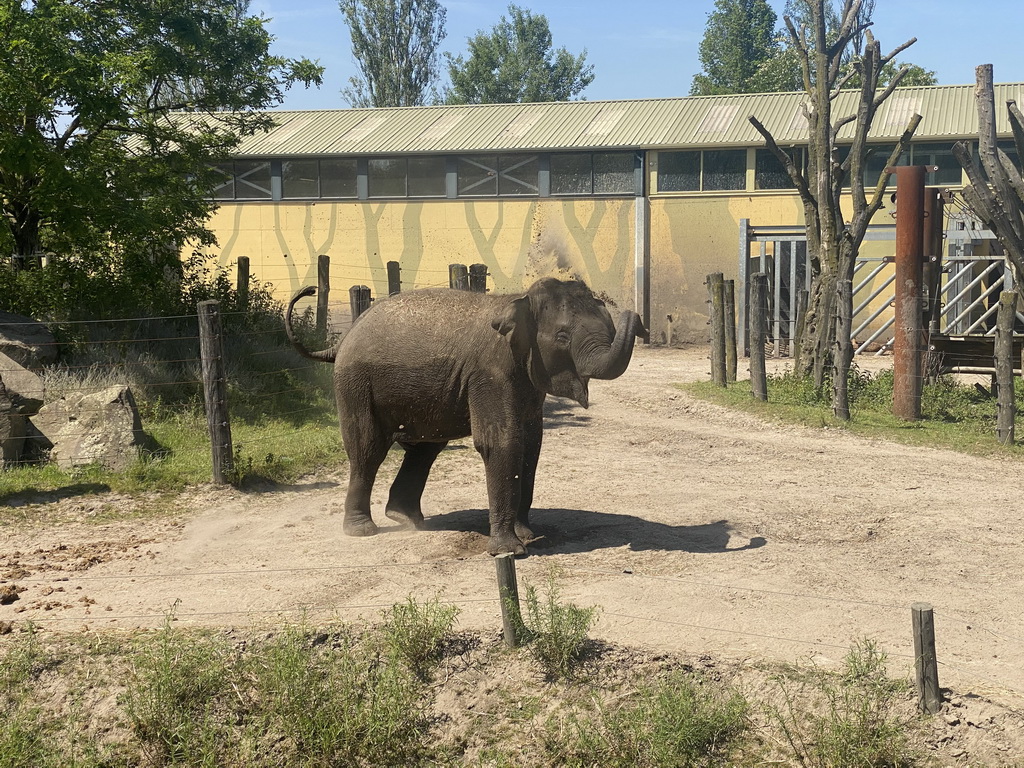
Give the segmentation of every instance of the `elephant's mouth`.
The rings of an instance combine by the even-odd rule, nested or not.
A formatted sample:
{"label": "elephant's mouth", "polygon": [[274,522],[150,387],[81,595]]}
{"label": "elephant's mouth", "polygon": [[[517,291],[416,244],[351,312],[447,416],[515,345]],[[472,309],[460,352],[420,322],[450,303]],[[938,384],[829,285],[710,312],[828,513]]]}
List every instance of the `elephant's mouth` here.
{"label": "elephant's mouth", "polygon": [[573,400],[585,409],[589,408],[589,392],[588,385],[589,377],[581,377],[568,373],[552,376],[550,394]]}

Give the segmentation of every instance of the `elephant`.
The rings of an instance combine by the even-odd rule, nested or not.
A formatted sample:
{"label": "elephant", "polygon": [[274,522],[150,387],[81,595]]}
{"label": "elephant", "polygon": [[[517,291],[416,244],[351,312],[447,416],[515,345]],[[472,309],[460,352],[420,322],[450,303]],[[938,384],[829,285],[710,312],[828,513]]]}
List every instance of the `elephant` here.
{"label": "elephant", "polygon": [[377,472],[394,442],[404,448],[404,458],[390,491],[384,515],[405,527],[419,528],[422,524],[421,498],[431,467],[449,441],[471,436],[484,462],[489,506],[489,554],[526,554],[525,542],[535,538],[528,521],[543,433],[543,405],[547,394],[567,398],[589,408],[588,380],[617,378],[628,368],[636,338],[647,338],[647,332],[638,314],[625,310],[615,324],[604,304],[583,282],[543,277],[521,294],[488,294],[446,289],[424,289],[399,293],[377,302],[360,316],[336,347],[312,352],[297,339],[291,323],[295,302],[316,292],[312,285],[296,292],[285,312],[285,330],[292,345],[305,357],[334,364],[333,381],[343,442],[349,459],[349,481],[344,509],[343,532],[364,537],[379,532],[371,517],[370,496]]}

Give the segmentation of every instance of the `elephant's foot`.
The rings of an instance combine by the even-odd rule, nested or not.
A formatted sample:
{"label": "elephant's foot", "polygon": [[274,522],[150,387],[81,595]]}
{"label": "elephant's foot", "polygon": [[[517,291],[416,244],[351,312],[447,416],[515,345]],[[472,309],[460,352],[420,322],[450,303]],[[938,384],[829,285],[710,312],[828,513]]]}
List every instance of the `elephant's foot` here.
{"label": "elephant's foot", "polygon": [[343,532],[348,535],[362,537],[376,535],[379,531],[377,526],[368,515],[365,516],[347,516],[343,523]]}
{"label": "elephant's foot", "polygon": [[398,509],[388,508],[385,512],[386,517],[398,523],[404,528],[417,529],[421,528],[424,518],[421,512],[417,510],[410,511]]}
{"label": "elephant's foot", "polygon": [[515,534],[521,541],[526,542],[537,538],[531,528],[524,524],[520,523],[516,523],[514,528]]}
{"label": "elephant's foot", "polygon": [[518,536],[512,534],[496,535],[492,534],[489,539],[487,553],[493,556],[506,553],[511,553],[517,555],[526,555],[527,551],[525,546]]}

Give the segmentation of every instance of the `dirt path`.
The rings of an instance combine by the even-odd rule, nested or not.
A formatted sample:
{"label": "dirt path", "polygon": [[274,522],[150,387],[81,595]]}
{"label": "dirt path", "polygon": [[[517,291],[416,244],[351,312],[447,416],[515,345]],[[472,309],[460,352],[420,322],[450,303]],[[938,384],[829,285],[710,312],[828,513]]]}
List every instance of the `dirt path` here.
{"label": "dirt path", "polygon": [[[855,638],[874,637],[903,672],[913,668],[910,604],[923,600],[935,606],[941,684],[957,690],[998,694],[1009,703],[1024,704],[1024,638],[1020,592],[1024,555],[1019,529],[1022,487],[1019,462],[968,457],[861,439],[839,431],[774,426],[694,400],[670,384],[705,377],[708,367],[703,350],[640,349],[626,375],[613,382],[593,382],[588,412],[560,401],[550,404],[533,518],[542,537],[518,563],[519,579],[542,585],[551,565],[561,567],[566,598],[603,608],[597,634],[621,643],[754,660],[841,659]],[[384,533],[366,540],[344,537],[334,510],[343,495],[343,473],[266,493],[212,490],[194,498],[184,523],[69,524],[56,531],[21,527],[0,546],[0,576],[25,588],[17,604],[0,606],[0,620],[37,620],[60,628],[154,626],[175,603],[179,622],[244,625],[306,608],[354,619],[413,594],[461,603],[463,628],[499,628],[493,561],[485,555],[486,495],[481,462],[469,445],[455,446],[440,458],[424,499],[428,530],[407,533],[385,524],[382,503],[396,463],[393,456],[376,489],[375,513]]]}

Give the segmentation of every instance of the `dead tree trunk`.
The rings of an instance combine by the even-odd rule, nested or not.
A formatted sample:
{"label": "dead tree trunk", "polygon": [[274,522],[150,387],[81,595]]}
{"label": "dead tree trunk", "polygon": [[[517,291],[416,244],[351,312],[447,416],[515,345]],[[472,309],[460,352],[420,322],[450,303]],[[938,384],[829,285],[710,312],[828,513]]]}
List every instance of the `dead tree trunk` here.
{"label": "dead tree trunk", "polygon": [[[802,199],[812,279],[799,356],[803,374],[811,374],[818,389],[822,386],[836,346],[837,285],[852,278],[855,259],[870,220],[881,205],[890,174],[882,173],[869,200],[865,192],[863,175],[868,149],[866,141],[876,112],[906,74],[906,67],[900,69],[885,88],[879,88],[879,75],[886,64],[916,40],[912,39],[885,56],[869,31],[857,21],[862,0],[845,0],[841,23],[833,43],[827,32],[823,0],[810,0],[812,30],[798,29],[789,17],[785,18],[792,45],[800,61],[807,102],[803,112],[808,124],[807,167],[801,167],[796,157],[781,149],[769,130],[752,114],[748,120],[764,138],[767,148],[782,162]],[[860,98],[855,113],[835,117],[831,108],[842,89],[855,76],[860,77]],[[852,70],[843,71],[842,54],[855,36],[864,33],[864,51]],[[886,166],[894,165],[908,144],[921,118],[914,114]],[[839,162],[836,143],[841,130],[850,123],[854,124],[853,141],[846,159]],[[848,181],[853,205],[853,215],[847,220],[839,202]],[[845,375],[849,368],[842,355],[835,375]],[[840,403],[832,404],[840,410],[849,408]],[[850,342],[844,339],[841,348]]]}

